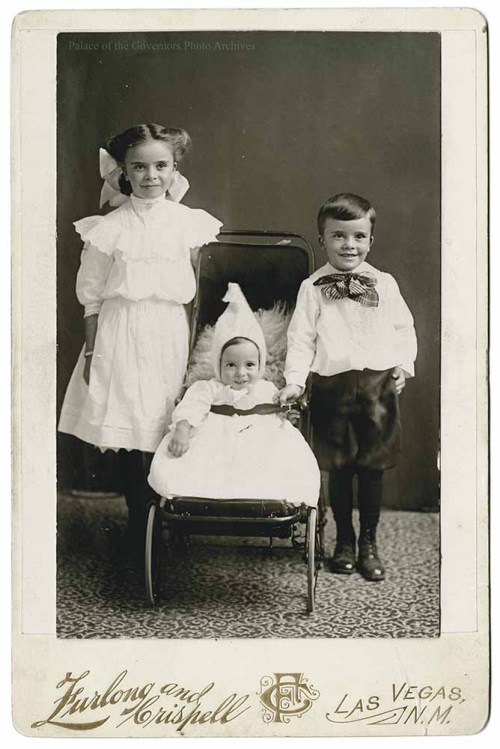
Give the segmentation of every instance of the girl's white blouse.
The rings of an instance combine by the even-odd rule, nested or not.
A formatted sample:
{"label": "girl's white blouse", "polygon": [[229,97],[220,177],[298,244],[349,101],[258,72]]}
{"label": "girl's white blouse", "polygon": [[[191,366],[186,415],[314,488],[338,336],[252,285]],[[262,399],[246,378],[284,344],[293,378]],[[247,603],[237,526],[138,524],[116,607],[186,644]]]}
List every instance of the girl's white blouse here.
{"label": "girl's white blouse", "polygon": [[90,216],[73,223],[84,243],[77,280],[76,291],[79,302],[85,307],[85,316],[98,313],[103,300],[115,297],[122,297],[131,301],[155,298],[186,304],[193,298],[196,288],[195,278],[191,262],[190,250],[215,240],[222,223],[204,210],[192,209],[162,197],[151,200],[144,200],[131,196],[123,205],[105,216]]}

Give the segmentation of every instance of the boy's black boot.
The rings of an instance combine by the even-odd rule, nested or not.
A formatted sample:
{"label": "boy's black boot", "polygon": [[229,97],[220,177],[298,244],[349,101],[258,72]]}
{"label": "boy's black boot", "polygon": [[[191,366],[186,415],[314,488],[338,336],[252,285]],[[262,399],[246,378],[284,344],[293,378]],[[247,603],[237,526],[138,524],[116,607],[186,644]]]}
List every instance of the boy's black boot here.
{"label": "boy's black boot", "polygon": [[337,541],[333,557],[331,563],[331,571],[338,574],[351,574],[355,572],[356,568],[356,557],[355,550],[356,546],[355,535],[353,527],[340,527],[337,523]]}
{"label": "boy's black boot", "polygon": [[358,558],[357,565],[358,569],[365,579],[371,581],[382,581],[385,577],[385,569],[378,555],[376,540],[376,524],[363,524],[362,522],[358,544]]}

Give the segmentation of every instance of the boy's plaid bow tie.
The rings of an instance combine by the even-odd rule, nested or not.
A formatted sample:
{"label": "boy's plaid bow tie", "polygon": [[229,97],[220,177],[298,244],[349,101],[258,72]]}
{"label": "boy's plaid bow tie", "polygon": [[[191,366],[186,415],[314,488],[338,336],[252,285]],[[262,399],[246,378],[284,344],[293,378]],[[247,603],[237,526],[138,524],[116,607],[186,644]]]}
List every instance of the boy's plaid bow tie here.
{"label": "boy's plaid bow tie", "polygon": [[377,307],[379,303],[379,296],[375,288],[377,281],[375,277],[369,273],[355,274],[357,273],[339,274],[341,273],[322,276],[314,282],[314,286],[320,286],[323,294],[327,299],[341,299],[347,297],[365,306]]}

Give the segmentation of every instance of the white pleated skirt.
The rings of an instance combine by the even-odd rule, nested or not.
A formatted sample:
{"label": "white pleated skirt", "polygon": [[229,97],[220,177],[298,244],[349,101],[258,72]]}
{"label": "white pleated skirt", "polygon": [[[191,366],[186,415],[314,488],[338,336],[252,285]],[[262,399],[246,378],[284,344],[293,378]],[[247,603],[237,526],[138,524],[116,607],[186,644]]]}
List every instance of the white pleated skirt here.
{"label": "white pleated skirt", "polygon": [[180,394],[187,366],[189,333],[186,311],[183,305],[155,298],[133,301],[116,297],[103,302],[100,312],[88,387],[83,378],[84,358],[82,350],[68,386],[61,413],[58,429],[103,449],[137,449],[154,453],[167,430],[175,401]]}
{"label": "white pleated skirt", "polygon": [[190,496],[217,499],[269,499],[286,500],[294,504],[317,505],[320,487],[320,472],[314,455],[300,432],[287,421],[277,415],[227,416],[210,413],[192,438],[189,449],[182,457],[174,458],[168,449],[171,433],[165,437],[154,456],[148,482],[160,496]]}

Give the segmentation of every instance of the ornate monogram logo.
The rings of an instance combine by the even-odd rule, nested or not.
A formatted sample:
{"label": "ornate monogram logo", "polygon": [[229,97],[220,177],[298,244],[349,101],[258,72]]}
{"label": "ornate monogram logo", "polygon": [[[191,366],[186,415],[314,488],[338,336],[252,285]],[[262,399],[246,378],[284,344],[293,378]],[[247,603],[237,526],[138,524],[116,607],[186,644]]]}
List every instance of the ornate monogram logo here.
{"label": "ornate monogram logo", "polygon": [[264,722],[288,723],[291,717],[300,717],[312,707],[313,701],[319,697],[319,692],[307,684],[307,680],[302,673],[274,673],[274,679],[270,676],[261,677],[260,701],[264,707]]}

